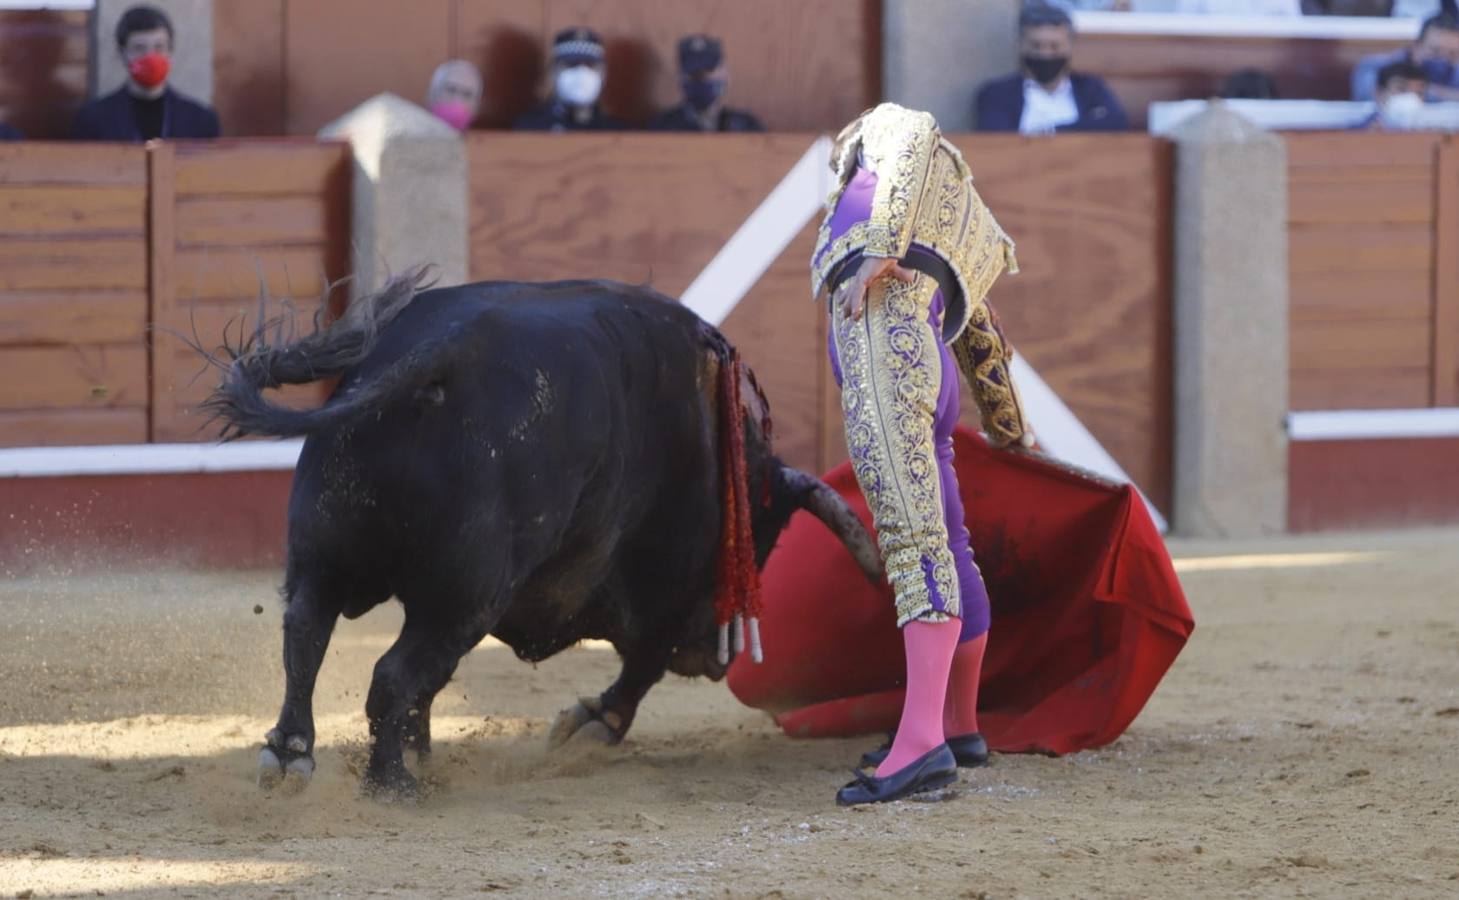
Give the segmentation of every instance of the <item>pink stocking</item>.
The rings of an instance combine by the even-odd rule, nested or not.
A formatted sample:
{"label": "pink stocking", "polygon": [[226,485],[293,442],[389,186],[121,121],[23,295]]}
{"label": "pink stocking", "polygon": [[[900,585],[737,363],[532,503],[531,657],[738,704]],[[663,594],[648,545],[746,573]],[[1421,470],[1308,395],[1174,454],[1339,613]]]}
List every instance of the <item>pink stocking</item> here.
{"label": "pink stocking", "polygon": [[907,687],[901,719],[889,755],[876,771],[877,778],[894,774],[944,742],[943,717],[949,674],[961,627],[959,619],[949,619],[942,622],[911,621],[903,629],[907,668]]}
{"label": "pink stocking", "polygon": [[978,732],[977,717],[977,707],[980,673],[987,641],[987,631],[977,637],[959,644],[953,656],[943,717],[943,727],[947,737],[962,737]]}

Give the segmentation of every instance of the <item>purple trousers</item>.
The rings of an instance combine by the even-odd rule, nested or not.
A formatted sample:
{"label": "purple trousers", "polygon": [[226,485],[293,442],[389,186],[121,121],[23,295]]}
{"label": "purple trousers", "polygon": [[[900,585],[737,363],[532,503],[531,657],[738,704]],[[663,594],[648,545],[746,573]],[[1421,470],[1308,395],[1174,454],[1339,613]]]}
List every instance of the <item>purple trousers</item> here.
{"label": "purple trousers", "polygon": [[[990,622],[990,606],[985,584],[975,563],[953,463],[953,433],[960,417],[960,396],[957,364],[950,349],[940,341],[941,381],[934,417],[933,432],[949,550],[955,563],[961,611],[960,643],[975,639],[988,631]],[[934,334],[941,335],[945,302],[939,290],[933,298],[928,319]],[[844,382],[833,327],[828,330],[829,355],[838,387]],[[841,315],[840,311],[833,309],[831,315]],[[934,599],[934,603],[939,609],[943,606]]]}

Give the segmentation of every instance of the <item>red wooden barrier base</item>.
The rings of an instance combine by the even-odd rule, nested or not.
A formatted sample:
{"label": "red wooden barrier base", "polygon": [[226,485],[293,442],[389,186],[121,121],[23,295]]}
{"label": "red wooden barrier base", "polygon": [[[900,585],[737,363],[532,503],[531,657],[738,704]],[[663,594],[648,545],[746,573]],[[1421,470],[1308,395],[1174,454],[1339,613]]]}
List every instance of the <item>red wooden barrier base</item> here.
{"label": "red wooden barrier base", "polygon": [[279,565],[284,558],[287,500],[293,471],[280,471],[13,478],[0,479],[0,574],[9,576],[116,566],[156,566],[242,568]]}

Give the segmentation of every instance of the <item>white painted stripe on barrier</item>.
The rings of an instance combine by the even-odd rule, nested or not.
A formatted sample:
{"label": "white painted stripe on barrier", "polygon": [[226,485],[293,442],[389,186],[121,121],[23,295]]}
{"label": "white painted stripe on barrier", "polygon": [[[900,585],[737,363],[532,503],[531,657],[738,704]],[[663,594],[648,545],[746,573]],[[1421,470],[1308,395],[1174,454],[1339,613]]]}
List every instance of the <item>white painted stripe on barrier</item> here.
{"label": "white painted stripe on barrier", "polygon": [[1459,407],[1373,410],[1306,411],[1289,413],[1287,422],[1289,438],[1293,441],[1314,441],[1459,437]]}
{"label": "white painted stripe on barrier", "polygon": [[1409,18],[1318,16],[1283,16],[1077,11],[1072,16],[1076,32],[1084,34],[1208,37],[1213,38],[1261,38],[1280,39],[1299,38],[1341,40],[1411,41],[1417,36],[1420,20]]}
{"label": "white painted stripe on barrier", "polygon": [[0,449],[0,478],[159,474],[291,470],[295,467],[303,442],[299,440],[265,442],[166,444],[42,447]]}
{"label": "white painted stripe on barrier", "polygon": [[[1045,453],[1121,483],[1133,483],[1128,474],[1033,368],[1022,354],[1015,353],[1010,371],[1024,405],[1026,413],[1040,446]],[[1169,529],[1166,519],[1144,493],[1140,492],[1151,518],[1162,533]]]}
{"label": "white painted stripe on barrier", "polygon": [[[806,225],[821,209],[830,190],[829,163],[832,141],[823,135],[816,140],[681,295],[681,302],[711,324],[720,325]],[[809,274],[807,270],[807,294],[809,290]]]}

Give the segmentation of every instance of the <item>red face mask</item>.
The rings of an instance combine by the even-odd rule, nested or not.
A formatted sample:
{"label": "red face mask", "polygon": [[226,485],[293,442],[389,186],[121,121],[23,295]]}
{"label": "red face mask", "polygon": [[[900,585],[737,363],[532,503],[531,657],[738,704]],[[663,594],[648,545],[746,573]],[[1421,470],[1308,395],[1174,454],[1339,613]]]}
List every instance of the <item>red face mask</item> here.
{"label": "red face mask", "polygon": [[163,83],[168,77],[170,66],[170,61],[167,55],[155,52],[146,54],[134,60],[129,64],[128,69],[131,77],[136,83],[145,88],[154,88]]}

